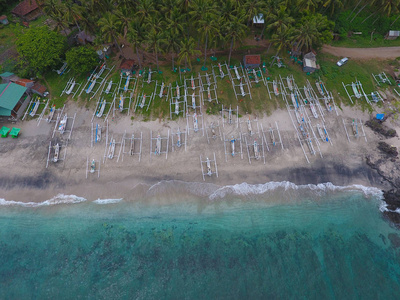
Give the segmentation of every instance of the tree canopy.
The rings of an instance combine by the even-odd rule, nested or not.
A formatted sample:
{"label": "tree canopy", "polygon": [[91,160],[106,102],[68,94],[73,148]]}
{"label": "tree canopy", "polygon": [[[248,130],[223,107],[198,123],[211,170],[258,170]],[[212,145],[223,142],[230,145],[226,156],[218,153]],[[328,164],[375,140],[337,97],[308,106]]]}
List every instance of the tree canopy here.
{"label": "tree canopy", "polygon": [[41,75],[47,70],[54,68],[59,64],[66,48],[66,38],[55,32],[51,31],[46,27],[37,27],[26,30],[26,32],[19,35],[16,42],[17,49],[23,64],[31,75]]}
{"label": "tree canopy", "polygon": [[66,53],[66,61],[69,67],[74,71],[78,73],[82,73],[90,71],[98,62],[98,58],[96,53],[93,49],[86,47],[77,47],[73,48]]}

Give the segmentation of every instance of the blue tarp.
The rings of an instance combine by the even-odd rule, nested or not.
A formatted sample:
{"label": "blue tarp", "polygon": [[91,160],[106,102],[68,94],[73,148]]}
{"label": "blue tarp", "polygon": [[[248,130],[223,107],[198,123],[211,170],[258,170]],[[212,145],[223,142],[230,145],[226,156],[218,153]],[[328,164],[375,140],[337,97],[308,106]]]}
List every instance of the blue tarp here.
{"label": "blue tarp", "polygon": [[376,117],[377,120],[383,120],[384,118],[384,114],[377,114]]}

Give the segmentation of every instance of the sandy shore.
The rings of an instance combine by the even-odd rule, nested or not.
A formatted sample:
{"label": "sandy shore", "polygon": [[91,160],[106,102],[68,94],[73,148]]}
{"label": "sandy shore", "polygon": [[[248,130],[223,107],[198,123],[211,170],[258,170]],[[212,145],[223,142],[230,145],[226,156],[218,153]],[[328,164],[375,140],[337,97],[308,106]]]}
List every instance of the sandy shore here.
{"label": "sandy shore", "polygon": [[[206,181],[221,186],[246,182],[252,184],[265,183],[271,181],[288,181],[298,184],[315,184],[329,182],[338,185],[358,184],[383,188],[389,187],[377,173],[366,165],[365,156],[372,152],[376,152],[376,145],[380,138],[368,128],[363,126],[368,140],[352,138],[348,141],[344,128],[342,118],[350,122],[355,116],[365,122],[370,116],[355,109],[345,108],[338,115],[331,113],[325,115],[325,123],[333,144],[321,142],[321,156],[308,154],[308,163],[297,138],[296,132],[286,110],[277,110],[270,116],[252,115],[265,130],[272,124],[278,123],[284,147],[270,145],[270,151],[265,152],[266,163],[254,160],[249,164],[247,150],[243,144],[243,160],[239,154],[234,157],[229,155],[225,161],[224,143],[218,138],[207,143],[206,135],[191,131],[187,143],[187,152],[181,147],[172,152],[171,131],[186,127],[186,120],[164,122],[159,120],[149,122],[133,121],[127,116],[118,116],[109,120],[109,139],[112,135],[120,143],[125,130],[128,136],[134,133],[137,137],[141,131],[143,135],[142,152],[140,163],[137,155],[121,154],[118,163],[116,157],[103,161],[105,152],[105,131],[101,142],[91,147],[91,119],[93,112],[84,108],[79,108],[73,103],[68,103],[67,111],[69,115],[76,113],[76,119],[71,139],[68,143],[65,161],[53,162],[46,169],[49,141],[66,144],[66,134],[62,135],[58,133],[52,138],[54,123],[50,124],[42,121],[38,127],[36,120],[20,122],[21,136],[17,139],[1,139],[0,162],[3,171],[0,180],[0,198],[18,201],[44,201],[59,193],[79,195],[93,201],[99,198],[128,198],[135,187],[141,184],[151,185],[163,180],[179,180],[187,182],[203,182],[199,157],[216,155],[219,177],[206,177]],[[159,131],[162,136],[166,136],[170,129],[170,135],[168,160],[165,155],[158,156],[150,155],[150,130],[155,137]],[[204,115],[205,125],[219,121],[222,133],[228,138],[238,135],[240,131],[247,134],[247,123],[241,123],[238,129],[235,125],[222,125],[220,117]],[[100,177],[90,173],[86,179],[86,160],[101,160]],[[399,137],[390,140],[391,145],[400,146]],[[121,145],[116,145],[115,154],[119,153]],[[65,155],[63,147],[60,156]],[[167,144],[163,142],[163,151]],[[98,123],[104,126],[103,120]],[[244,116],[241,121],[247,121]]]}

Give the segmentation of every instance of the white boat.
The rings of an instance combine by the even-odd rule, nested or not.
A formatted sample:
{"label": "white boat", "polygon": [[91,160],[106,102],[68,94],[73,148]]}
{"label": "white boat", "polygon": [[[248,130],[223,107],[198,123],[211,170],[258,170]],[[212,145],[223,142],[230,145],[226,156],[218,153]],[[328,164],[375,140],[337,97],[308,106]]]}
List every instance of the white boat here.
{"label": "white boat", "polygon": [[110,94],[109,93],[112,87],[113,82],[111,79],[110,82],[109,82],[107,87],[105,91],[106,94]]}
{"label": "white boat", "polygon": [[208,86],[207,89],[208,101],[211,102],[211,97],[210,86]]}
{"label": "white boat", "polygon": [[49,114],[46,120],[47,122],[51,122],[51,121],[53,118],[56,108],[56,107],[57,106],[53,105],[50,110]]}
{"label": "white boat", "polygon": [[163,95],[164,86],[164,82],[162,82],[160,91],[159,96],[161,99]]}
{"label": "white boat", "polygon": [[108,158],[111,159],[113,159],[115,150],[115,139],[112,139],[109,146]]}
{"label": "white boat", "polygon": [[212,122],[210,126],[211,128],[212,138],[215,139],[216,139],[217,136],[216,135],[215,128],[213,123]]}
{"label": "white boat", "polygon": [[291,92],[293,90],[293,86],[292,79],[289,77],[286,78],[288,87]]}
{"label": "white boat", "polygon": [[355,97],[359,99],[360,97],[361,99],[361,93],[359,92],[357,83],[352,83],[352,87]]}
{"label": "white boat", "polygon": [[321,124],[317,124],[317,130],[320,137],[320,138],[324,140],[325,136],[323,131],[320,125]]}
{"label": "white boat", "polygon": [[259,146],[256,139],[255,141],[254,139],[254,145],[253,143],[255,158],[257,160],[261,159],[260,158]]}
{"label": "white boat", "polygon": [[195,109],[196,109],[195,94],[193,91],[192,98],[192,108]]}
{"label": "white boat", "polygon": [[156,141],[156,145],[155,152],[156,155],[160,155],[161,153],[161,137],[159,133],[158,134]]}
{"label": "white boat", "polygon": [[230,139],[231,147],[231,155],[234,156],[235,154],[235,143],[236,139],[232,136],[231,141]]}
{"label": "white boat", "polygon": [[67,114],[65,114],[63,118],[60,122],[58,127],[58,131],[62,134],[64,133],[66,128],[67,122]]}
{"label": "white boat", "polygon": [[142,97],[142,102],[141,100],[140,108],[143,108],[145,104],[146,99],[146,95],[145,93]]}
{"label": "white boat", "polygon": [[206,73],[205,77],[206,75],[206,79],[207,85],[210,85],[210,79],[208,73]]}
{"label": "white boat", "polygon": [[223,78],[224,77],[224,73],[220,64],[221,63],[218,63],[218,67],[220,72],[221,77]]}
{"label": "white boat", "polygon": [[332,110],[332,106],[327,97],[324,97],[324,102],[326,107],[329,112],[333,111]]}
{"label": "white boat", "polygon": [[198,128],[198,120],[197,113],[194,113],[193,118],[194,126],[194,130],[196,133],[199,129]]}
{"label": "white boat", "polygon": [[191,77],[191,86],[193,90],[195,89],[195,85],[193,77],[193,74]]}
{"label": "white boat", "polygon": [[278,85],[275,79],[273,82],[273,87],[274,93],[277,97],[279,94]]}
{"label": "white boat", "polygon": [[269,130],[272,143],[273,146],[275,146],[275,138],[272,127],[270,127],[270,130]]}
{"label": "white boat", "polygon": [[69,89],[65,92],[67,95],[71,94],[73,90],[76,83],[74,80],[71,84]]}
{"label": "white boat", "polygon": [[182,143],[181,145],[181,133],[179,128],[178,127],[177,138],[177,147],[181,147]]}
{"label": "white boat", "polygon": [[310,108],[312,113],[314,117],[314,118],[318,118],[318,115],[315,107],[313,103],[311,101],[310,103]]}
{"label": "white boat", "polygon": [[232,124],[232,110],[230,107],[228,114],[228,124]]}
{"label": "white boat", "polygon": [[149,68],[149,71],[147,83],[150,84],[151,80],[151,76],[152,72],[151,73],[151,68]]}
{"label": "white boat", "polygon": [[94,86],[95,86],[97,79],[95,76],[91,82],[90,82],[89,86],[86,91],[87,95],[88,94],[92,91]]}
{"label": "white boat", "polygon": [[317,89],[322,96],[324,96],[323,84],[322,81],[316,81],[316,84],[315,82]]}
{"label": "white boat", "polygon": [[255,69],[252,70],[256,83],[258,83],[259,82],[257,74]]}
{"label": "white boat", "polygon": [[237,78],[239,81],[241,77],[240,76],[238,72],[238,70],[236,66],[234,66],[234,70]]}
{"label": "white boat", "polygon": [[177,95],[177,99],[180,99],[180,89],[178,85],[177,84],[176,91]]}
{"label": "white boat", "polygon": [[96,139],[95,141],[96,143],[101,141],[102,135],[102,128],[103,127],[99,126],[99,124],[96,124]]}
{"label": "white boat", "polygon": [[132,137],[130,145],[130,150],[129,152],[130,156],[134,155],[134,151],[135,143],[134,134],[132,134]]}
{"label": "white boat", "polygon": [[31,110],[29,114],[32,117],[34,117],[36,113],[40,103],[40,98],[35,102],[34,102]]}
{"label": "white boat", "polygon": [[54,153],[53,162],[57,162],[59,159],[59,153],[60,147],[58,143],[54,146]]}
{"label": "white boat", "polygon": [[243,96],[244,98],[245,94],[243,86],[242,80],[241,80],[239,85],[242,97]]}
{"label": "white boat", "polygon": [[106,104],[106,100],[104,98],[103,101],[99,104],[99,108],[96,114],[96,116],[100,118],[100,116],[101,118],[103,114],[105,109]]}
{"label": "white boat", "polygon": [[124,107],[124,98],[122,94],[120,94],[119,104],[119,108],[120,112],[122,112]]}
{"label": "white boat", "polygon": [[128,75],[126,81],[125,85],[124,86],[124,92],[128,90],[129,86],[130,79],[130,75]]}
{"label": "white boat", "polygon": [[98,78],[102,75],[102,74],[104,71],[106,67],[106,65],[107,64],[103,63],[99,72],[95,75],[97,79]]}
{"label": "white boat", "polygon": [[90,173],[94,173],[95,171],[95,163],[96,165],[94,158],[91,163],[90,169]]}
{"label": "white boat", "polygon": [[352,122],[352,128],[354,136],[358,137],[358,125],[356,121],[354,119]]}
{"label": "white boat", "polygon": [[253,134],[251,121],[249,116],[249,119],[247,121],[248,130],[251,137]]}
{"label": "white boat", "polygon": [[177,99],[176,98],[175,105],[175,114],[178,115],[179,113],[179,103]]}
{"label": "white boat", "polygon": [[292,103],[295,108],[298,108],[297,102],[295,98],[295,96],[292,92],[291,95],[291,97]]}
{"label": "white boat", "polygon": [[206,161],[207,171],[207,175],[210,176],[212,175],[211,164],[211,162],[207,156]]}

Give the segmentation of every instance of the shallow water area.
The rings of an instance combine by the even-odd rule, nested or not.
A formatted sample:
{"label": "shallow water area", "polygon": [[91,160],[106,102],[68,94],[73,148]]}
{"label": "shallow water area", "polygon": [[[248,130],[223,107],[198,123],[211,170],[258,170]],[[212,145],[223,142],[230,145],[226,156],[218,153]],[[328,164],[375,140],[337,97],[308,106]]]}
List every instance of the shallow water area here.
{"label": "shallow water area", "polygon": [[227,299],[262,298],[361,298],[365,299],[396,298],[400,290],[400,237],[397,230],[384,220],[380,211],[382,194],[379,190],[360,186],[336,187],[330,184],[299,186],[286,182],[257,185],[244,184],[224,187],[167,182],[162,182],[151,187],[138,198],[85,199],[77,196],[64,195],[38,205],[21,205],[3,200],[0,210],[0,275],[4,280],[0,282],[0,298],[62,298],[82,297],[94,299],[147,299],[162,298],[173,299],[188,298],[197,299],[214,298]]}

